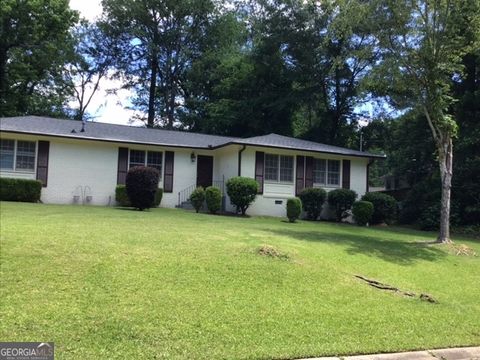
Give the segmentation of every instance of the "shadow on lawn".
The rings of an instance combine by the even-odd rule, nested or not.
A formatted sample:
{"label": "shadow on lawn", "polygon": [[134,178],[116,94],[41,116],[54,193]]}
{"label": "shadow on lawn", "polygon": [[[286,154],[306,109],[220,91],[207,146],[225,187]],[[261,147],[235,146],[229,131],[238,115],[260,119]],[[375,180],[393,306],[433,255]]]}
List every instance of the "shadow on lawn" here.
{"label": "shadow on lawn", "polygon": [[409,265],[419,260],[430,261],[434,261],[442,258],[447,255],[445,252],[433,245],[420,242],[409,242],[391,239],[388,238],[388,233],[383,231],[373,235],[355,234],[351,234],[343,232],[336,233],[320,228],[316,231],[300,231],[281,229],[283,230],[270,230],[274,235],[286,236],[297,240],[306,241],[329,243],[345,247],[347,253],[353,255],[362,254],[383,259],[384,260],[402,265]]}

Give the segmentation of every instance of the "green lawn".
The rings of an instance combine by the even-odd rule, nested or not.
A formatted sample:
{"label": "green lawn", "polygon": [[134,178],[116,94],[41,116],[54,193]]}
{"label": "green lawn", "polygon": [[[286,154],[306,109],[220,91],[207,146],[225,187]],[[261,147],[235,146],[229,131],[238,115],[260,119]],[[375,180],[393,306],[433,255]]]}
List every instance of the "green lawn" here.
{"label": "green lawn", "polygon": [[[454,256],[441,246],[424,246],[417,243],[434,240],[434,234],[398,228],[365,228],[320,222],[287,223],[277,218],[242,218],[214,216],[170,209],[159,209],[143,212],[111,208],[10,203],[1,203],[1,243],[0,340],[5,341],[55,341],[57,359],[203,358],[207,359],[262,358],[296,358],[310,356],[352,354],[480,344],[480,257]],[[375,289],[355,278],[353,274],[360,274],[417,293],[427,293],[438,299],[439,304],[433,304]],[[273,258],[259,255],[257,249],[266,243],[289,258]],[[466,239],[455,239],[480,253],[480,242]]]}

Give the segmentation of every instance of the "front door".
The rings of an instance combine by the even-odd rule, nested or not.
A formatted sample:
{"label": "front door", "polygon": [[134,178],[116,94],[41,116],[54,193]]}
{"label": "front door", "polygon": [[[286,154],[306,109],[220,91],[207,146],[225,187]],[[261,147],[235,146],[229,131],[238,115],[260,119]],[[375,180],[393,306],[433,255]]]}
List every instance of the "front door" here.
{"label": "front door", "polygon": [[201,186],[204,188],[211,186],[213,181],[213,156],[197,155],[197,179],[196,183],[197,187]]}

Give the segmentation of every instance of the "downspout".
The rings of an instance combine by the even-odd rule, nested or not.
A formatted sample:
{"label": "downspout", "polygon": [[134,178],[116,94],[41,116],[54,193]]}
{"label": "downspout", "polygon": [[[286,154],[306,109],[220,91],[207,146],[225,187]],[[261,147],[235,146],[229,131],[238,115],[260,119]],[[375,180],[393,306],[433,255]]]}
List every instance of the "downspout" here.
{"label": "downspout", "polygon": [[366,173],[366,191],[368,194],[369,190],[369,179],[370,167],[374,162],[374,158],[369,158],[369,160],[367,164]]}
{"label": "downspout", "polygon": [[246,145],[243,145],[241,149],[239,150],[238,155],[238,176],[241,176],[241,170],[242,156],[242,152],[246,149]]}

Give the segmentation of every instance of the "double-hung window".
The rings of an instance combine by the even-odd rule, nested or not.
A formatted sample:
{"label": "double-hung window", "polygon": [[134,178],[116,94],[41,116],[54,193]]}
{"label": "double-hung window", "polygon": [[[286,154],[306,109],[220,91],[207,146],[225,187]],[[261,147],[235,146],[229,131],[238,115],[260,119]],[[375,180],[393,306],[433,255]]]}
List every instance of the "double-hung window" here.
{"label": "double-hung window", "polygon": [[314,162],[313,175],[315,184],[327,186],[340,186],[340,160],[315,159]]}
{"label": "double-hung window", "polygon": [[163,153],[154,151],[135,150],[131,149],[130,152],[129,164],[129,168],[136,166],[146,166],[156,168],[159,172],[161,176],[162,170]]}
{"label": "double-hung window", "polygon": [[35,170],[36,150],[36,142],[32,141],[25,141],[6,139],[0,139],[0,170],[10,170],[15,171],[32,172]]}
{"label": "double-hung window", "polygon": [[265,180],[271,182],[278,182],[293,183],[293,173],[294,161],[293,156],[280,155],[270,154],[265,154]]}

